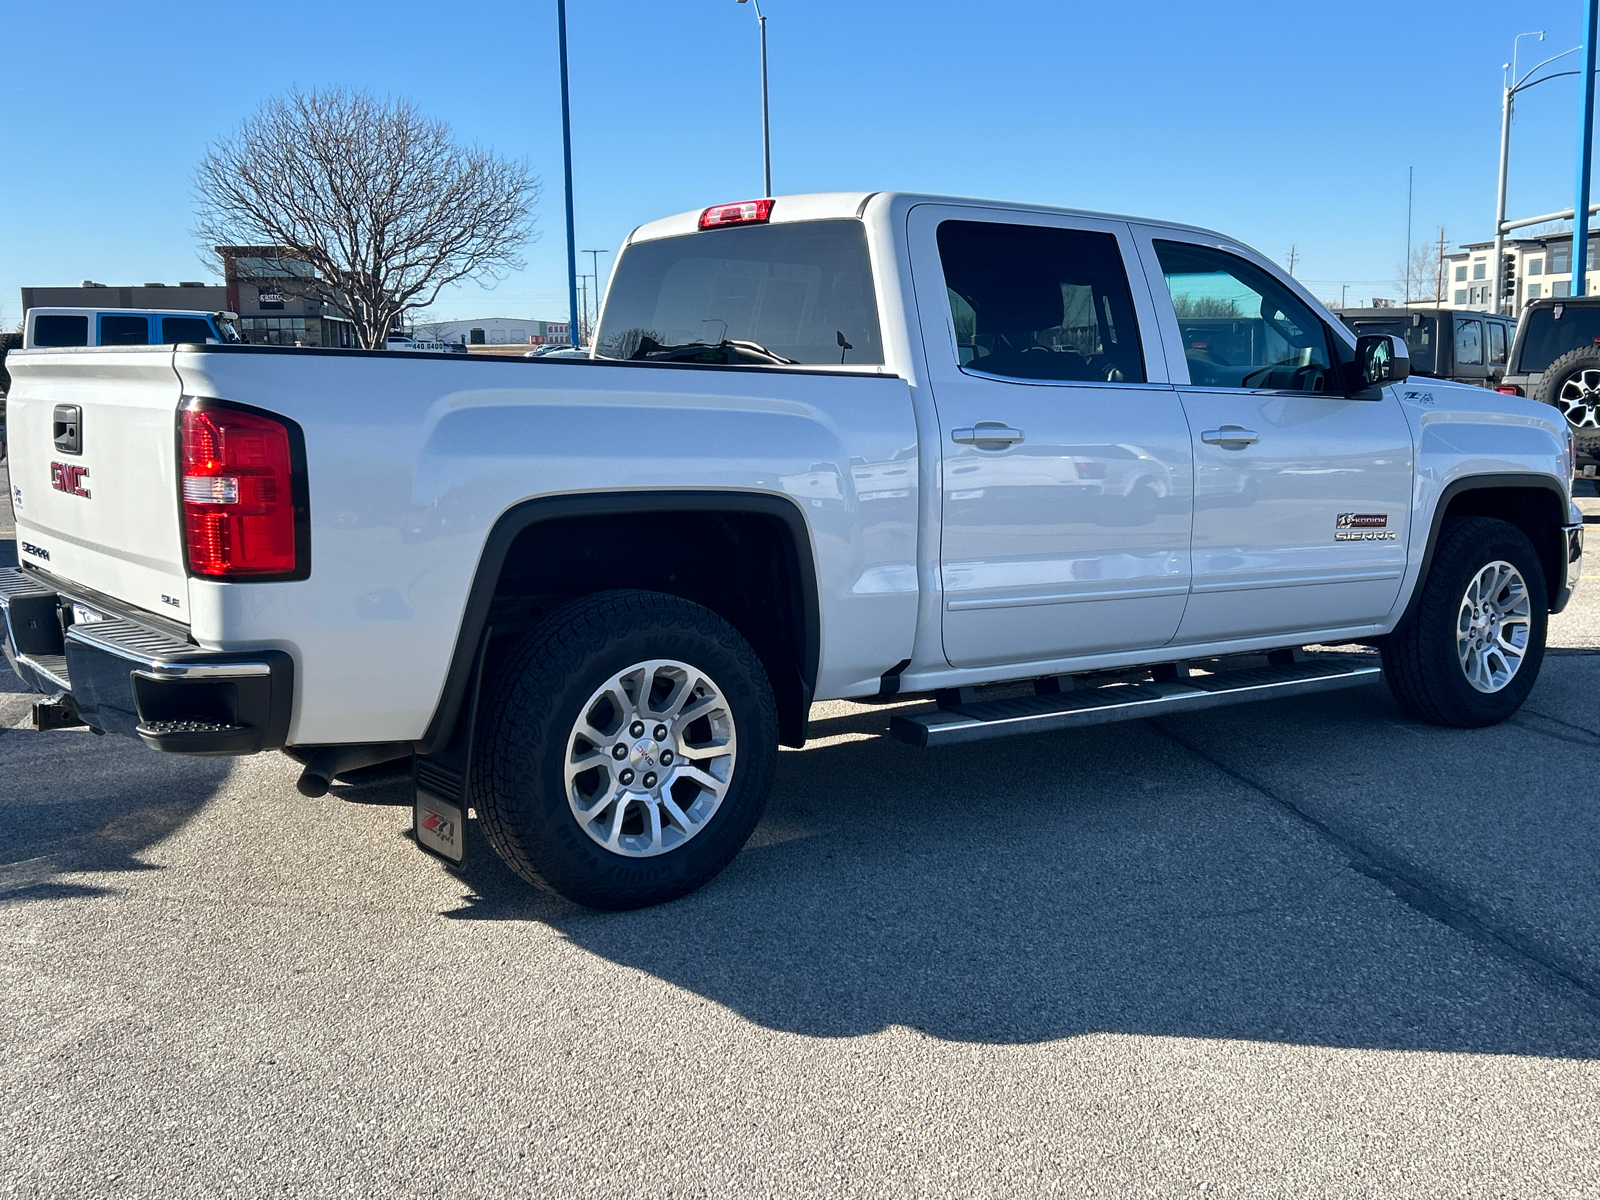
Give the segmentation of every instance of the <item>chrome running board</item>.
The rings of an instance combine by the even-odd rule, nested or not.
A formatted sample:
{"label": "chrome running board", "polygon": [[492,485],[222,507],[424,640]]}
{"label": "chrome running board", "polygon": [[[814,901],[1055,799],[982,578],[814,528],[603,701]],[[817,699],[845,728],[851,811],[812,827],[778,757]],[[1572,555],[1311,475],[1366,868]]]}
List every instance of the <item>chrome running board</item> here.
{"label": "chrome running board", "polygon": [[937,711],[892,717],[889,734],[897,740],[919,747],[940,746],[1004,736],[1050,731],[1145,718],[1255,701],[1307,695],[1375,683],[1382,678],[1381,668],[1366,658],[1359,665],[1323,660],[1227,671],[1164,682],[1116,683],[1060,693],[951,704]]}

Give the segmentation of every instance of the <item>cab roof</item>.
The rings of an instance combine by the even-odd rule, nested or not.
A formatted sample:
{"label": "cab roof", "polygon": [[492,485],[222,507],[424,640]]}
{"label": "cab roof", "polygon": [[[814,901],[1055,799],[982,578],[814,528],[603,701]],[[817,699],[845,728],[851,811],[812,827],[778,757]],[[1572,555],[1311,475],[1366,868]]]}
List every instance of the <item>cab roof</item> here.
{"label": "cab roof", "polygon": [[[1186,224],[1125,215],[1047,205],[917,193],[853,191],[786,195],[774,197],[769,224],[835,219],[859,219],[866,213],[869,204],[908,207],[915,204],[932,203],[1011,212],[1032,212],[1152,225],[1206,235],[1232,242],[1237,240],[1212,230]],[[699,232],[700,208],[649,222],[635,229],[625,244]]]}

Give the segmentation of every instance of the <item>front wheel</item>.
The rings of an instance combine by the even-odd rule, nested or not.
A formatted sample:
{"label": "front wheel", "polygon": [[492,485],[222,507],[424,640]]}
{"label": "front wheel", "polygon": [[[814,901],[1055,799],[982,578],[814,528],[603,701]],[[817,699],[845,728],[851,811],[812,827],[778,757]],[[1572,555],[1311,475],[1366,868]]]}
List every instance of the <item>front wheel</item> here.
{"label": "front wheel", "polygon": [[500,657],[485,692],[474,772],[473,798],[486,840],[518,875],[589,907],[618,911],[668,901],[698,888],[725,867],[748,839],[764,807],[776,763],[778,735],[775,703],[766,673],[752,648],[731,626],[704,607],[658,592],[620,591],[593,595],[559,608]]}
{"label": "front wheel", "polygon": [[1416,610],[1382,647],[1386,680],[1399,703],[1412,715],[1430,723],[1467,728],[1488,726],[1506,720],[1520,708],[1536,681],[1544,653],[1548,613],[1547,593],[1541,565],[1530,541],[1520,529],[1504,521],[1481,516],[1449,520],[1443,528]]}

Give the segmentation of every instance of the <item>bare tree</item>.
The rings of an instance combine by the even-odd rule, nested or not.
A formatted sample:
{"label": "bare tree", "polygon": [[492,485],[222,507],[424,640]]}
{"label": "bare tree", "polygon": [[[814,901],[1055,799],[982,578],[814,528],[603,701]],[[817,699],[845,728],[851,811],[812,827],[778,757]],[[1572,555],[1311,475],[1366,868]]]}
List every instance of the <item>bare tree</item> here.
{"label": "bare tree", "polygon": [[490,151],[455,143],[446,124],[426,119],[409,100],[378,99],[365,91],[298,91],[267,102],[233,134],[213,144],[196,170],[197,234],[208,244],[268,247],[278,259],[304,262],[312,274],[286,279],[275,270],[272,287],[317,299],[351,319],[362,347],[381,347],[397,316],[429,306],[446,286],[467,279],[497,279],[523,265],[516,251],[533,236],[531,211],[541,187],[524,162],[499,158]]}
{"label": "bare tree", "polygon": [[[1437,246],[1432,244],[1414,246],[1411,255],[1411,263],[1398,266],[1395,283],[1404,295],[1409,294],[1411,304],[1436,304],[1444,300],[1442,264]],[[1409,280],[1406,274],[1409,265]]]}

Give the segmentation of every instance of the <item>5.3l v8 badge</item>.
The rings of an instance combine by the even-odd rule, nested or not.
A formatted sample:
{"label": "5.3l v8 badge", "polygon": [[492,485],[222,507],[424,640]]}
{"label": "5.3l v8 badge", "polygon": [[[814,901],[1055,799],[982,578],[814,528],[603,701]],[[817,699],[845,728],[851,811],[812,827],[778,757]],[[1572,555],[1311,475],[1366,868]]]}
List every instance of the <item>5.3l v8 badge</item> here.
{"label": "5.3l v8 badge", "polygon": [[1336,531],[1334,537],[1335,541],[1362,541],[1395,540],[1395,532],[1387,529],[1388,518],[1386,513],[1340,513],[1336,519]]}

